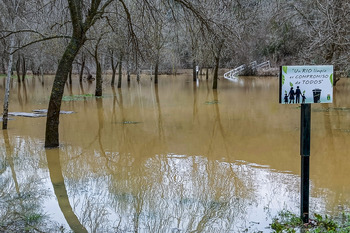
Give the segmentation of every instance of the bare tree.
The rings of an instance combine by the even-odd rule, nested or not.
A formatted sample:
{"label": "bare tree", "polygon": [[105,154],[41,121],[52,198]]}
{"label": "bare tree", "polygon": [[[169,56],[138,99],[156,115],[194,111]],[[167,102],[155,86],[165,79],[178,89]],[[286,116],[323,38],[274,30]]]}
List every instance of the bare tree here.
{"label": "bare tree", "polygon": [[[106,8],[113,1],[110,0],[102,2],[101,0],[92,0],[89,5],[82,1],[68,0],[68,7],[70,12],[72,29],[72,34],[71,39],[60,61],[57,69],[53,86],[51,93],[48,110],[46,126],[45,147],[57,147],[59,144],[59,135],[58,131],[60,108],[65,84],[67,79],[67,75],[78,52],[85,42],[86,40],[86,34],[90,27],[103,15]],[[85,9],[87,9],[87,13],[85,14]]]}
{"label": "bare tree", "polygon": [[[13,59],[13,55],[15,43],[15,35],[11,35],[10,37],[9,58],[7,74],[5,92],[4,102],[3,109],[3,122],[2,127],[3,129],[7,129],[8,121],[8,112],[9,100],[10,86],[10,82],[12,70]],[[19,0],[6,0],[8,1],[4,1],[4,3],[7,8],[7,17],[9,20],[12,26],[12,30],[16,32],[17,17],[22,6],[23,2]],[[2,21],[5,19],[3,18],[0,20]]]}

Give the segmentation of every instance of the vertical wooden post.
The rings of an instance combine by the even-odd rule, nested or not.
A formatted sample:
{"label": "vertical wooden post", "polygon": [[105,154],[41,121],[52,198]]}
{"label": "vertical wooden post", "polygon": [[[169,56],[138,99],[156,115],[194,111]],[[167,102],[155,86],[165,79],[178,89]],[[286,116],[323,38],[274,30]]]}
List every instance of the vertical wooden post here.
{"label": "vertical wooden post", "polygon": [[309,223],[309,188],[310,160],[310,149],[311,115],[311,104],[301,104],[301,121],[300,140],[300,144],[301,166],[301,210],[300,208],[301,213],[301,217],[304,223]]}

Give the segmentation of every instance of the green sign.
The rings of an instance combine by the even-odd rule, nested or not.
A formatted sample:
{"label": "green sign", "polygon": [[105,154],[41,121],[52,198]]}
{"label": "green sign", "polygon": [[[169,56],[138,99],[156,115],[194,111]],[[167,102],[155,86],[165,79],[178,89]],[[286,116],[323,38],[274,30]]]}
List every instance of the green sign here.
{"label": "green sign", "polygon": [[280,75],[279,102],[283,104],[317,103],[332,103],[333,99],[333,65],[323,65],[321,66],[281,66]]}

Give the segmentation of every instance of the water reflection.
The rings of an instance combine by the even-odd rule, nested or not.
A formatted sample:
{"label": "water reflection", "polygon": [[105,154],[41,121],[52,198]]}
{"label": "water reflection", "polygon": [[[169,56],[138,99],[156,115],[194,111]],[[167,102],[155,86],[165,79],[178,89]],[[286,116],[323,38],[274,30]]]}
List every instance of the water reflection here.
{"label": "water reflection", "polygon": [[160,104],[158,88],[158,84],[154,85],[155,96],[156,102],[156,107],[158,114],[158,131],[159,139],[160,141],[164,140],[164,134],[163,125],[162,114]]}
{"label": "water reflection", "polygon": [[[156,86],[147,78],[142,78],[138,83],[134,80],[117,90],[106,85],[103,98],[86,97],[76,101],[66,101],[62,103],[62,110],[70,110],[76,113],[61,116],[60,122],[61,148],[53,150],[43,150],[45,118],[17,118],[9,122],[10,129],[1,135],[1,151],[0,171],[1,179],[0,206],[7,210],[12,203],[24,212],[28,203],[36,207],[30,210],[40,213],[48,212],[50,220],[78,232],[244,232],[265,231],[276,212],[284,208],[299,213],[299,175],[300,167],[299,144],[299,124],[300,112],[296,105],[278,106],[278,80],[274,78],[247,78],[235,83],[223,80],[218,91],[211,90],[210,82],[203,80],[193,83],[190,77],[163,77]],[[350,104],[346,94],[350,89],[349,80],[341,80],[335,91],[336,103],[312,106],[311,191],[311,211],[319,213],[336,213],[349,207],[349,147],[347,143],[350,138],[348,126]],[[46,77],[44,88],[36,84],[41,79],[35,78],[19,87],[15,82],[11,88],[10,104],[13,111],[28,111],[46,108],[52,79]],[[94,85],[85,82],[66,86],[65,95],[94,93]],[[1,221],[12,214],[7,211],[0,211]],[[50,209],[42,203],[50,203]]]}
{"label": "water reflection", "polygon": [[0,182],[0,232],[32,232],[36,231],[51,232],[59,231],[60,227],[52,218],[48,224],[44,219],[45,214],[43,201],[51,196],[45,186],[45,178],[40,171],[41,162],[38,156],[36,148],[33,144],[38,143],[30,139],[27,141],[14,137],[8,135],[8,131],[4,129],[3,134],[2,148],[0,156],[0,162],[1,166],[0,173],[1,177]]}
{"label": "water reflection", "polygon": [[60,158],[59,149],[47,149],[46,154],[47,164],[52,184],[54,191],[56,197],[60,208],[65,218],[71,229],[75,232],[88,232],[84,226],[80,222],[73,210],[69,201],[69,198],[65,184],[60,163]]}

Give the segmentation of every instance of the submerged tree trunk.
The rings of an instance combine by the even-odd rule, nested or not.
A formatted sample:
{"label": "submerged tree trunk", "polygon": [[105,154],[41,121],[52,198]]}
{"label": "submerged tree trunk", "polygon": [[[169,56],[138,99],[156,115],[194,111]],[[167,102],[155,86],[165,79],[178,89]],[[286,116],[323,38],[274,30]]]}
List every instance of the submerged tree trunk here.
{"label": "submerged tree trunk", "polygon": [[101,64],[98,60],[98,59],[97,57],[95,61],[96,63],[96,83],[95,96],[102,96],[102,75]]}
{"label": "submerged tree trunk", "polygon": [[112,51],[111,57],[111,61],[112,75],[111,84],[113,87],[115,83],[116,69],[118,65],[118,62],[115,66],[114,61],[114,56]]}
{"label": "submerged tree trunk", "polygon": [[131,80],[130,75],[131,77],[130,71],[129,64],[127,67],[127,81],[129,84]]}
{"label": "submerged tree trunk", "polygon": [[26,65],[25,58],[26,57],[22,56],[22,82],[24,82],[26,75],[27,70]]}
{"label": "submerged tree trunk", "polygon": [[79,75],[79,82],[82,83],[84,71],[85,65],[85,57],[83,53],[82,52],[82,56],[81,60],[82,58],[81,69]]}
{"label": "submerged tree trunk", "polygon": [[64,86],[67,80],[68,73],[70,70],[75,57],[80,49],[84,42],[83,36],[80,38],[72,38],[65,51],[59,63],[55,77],[51,93],[48,109],[46,127],[45,143],[45,147],[55,147],[59,146],[59,133],[58,129],[59,123],[59,117],[61,105],[61,102],[64,90]]}
{"label": "submerged tree trunk", "polygon": [[137,82],[141,81],[140,80],[140,72],[141,71],[137,70]]}
{"label": "submerged tree trunk", "polygon": [[99,60],[98,51],[98,47],[100,42],[102,38],[100,37],[97,42],[95,46],[95,51],[93,55],[94,59],[95,59],[96,69],[96,81],[95,96],[102,96],[102,73],[101,64]]}
{"label": "submerged tree trunk", "polygon": [[39,71],[41,78],[41,83],[43,87],[44,85],[44,73],[42,67],[42,66],[39,67]]}
{"label": "submerged tree trunk", "polygon": [[118,83],[117,88],[121,88],[122,76],[122,62],[123,56],[121,53],[120,57],[119,66]]}
{"label": "submerged tree trunk", "polygon": [[218,75],[219,65],[221,52],[224,42],[224,40],[222,40],[219,44],[217,50],[217,52],[215,54],[215,66],[213,80],[213,88],[214,90],[217,89],[217,85]]}
{"label": "submerged tree trunk", "polygon": [[219,66],[219,57],[215,57],[215,66],[214,70],[213,83],[213,88],[214,90],[217,89],[218,72]]}
{"label": "submerged tree trunk", "polygon": [[158,71],[159,67],[159,62],[157,61],[155,65],[154,81],[154,84],[158,84],[158,73],[159,69]]}
{"label": "submerged tree trunk", "polygon": [[131,82],[130,75],[130,57],[128,54],[127,59],[127,65],[126,63],[127,71],[127,80],[129,86],[130,84],[130,80]]}
{"label": "submerged tree trunk", "polygon": [[72,84],[72,66],[71,66],[68,76],[68,81],[71,86]]}
{"label": "submerged tree trunk", "polygon": [[3,124],[2,128],[5,129],[7,129],[8,119],[8,115],[9,97],[10,83],[12,70],[13,56],[12,51],[13,53],[14,43],[14,36],[12,35],[10,43],[10,51],[8,67],[6,82],[5,93],[3,111]]}
{"label": "submerged tree trunk", "polygon": [[17,59],[16,66],[16,71],[17,79],[18,83],[21,83],[20,72],[20,65],[21,61],[20,60],[20,56],[19,54]]}
{"label": "submerged tree trunk", "polygon": [[127,70],[127,82],[130,83],[131,79],[131,77],[130,70]]}
{"label": "submerged tree trunk", "polygon": [[2,67],[2,73],[5,74],[6,74],[6,68],[5,67],[6,63],[4,58],[2,58],[1,69]]}
{"label": "submerged tree trunk", "polygon": [[196,62],[193,58],[192,68],[193,74],[193,81],[196,82]]}
{"label": "submerged tree trunk", "polygon": [[37,72],[35,70],[35,65],[33,60],[31,60],[30,63],[30,67],[29,68],[31,71],[33,75],[34,78],[36,74],[37,76]]}
{"label": "submerged tree trunk", "polygon": [[210,79],[209,78],[209,68],[207,66],[206,71],[206,80]]}
{"label": "submerged tree trunk", "polygon": [[115,82],[116,71],[116,67],[114,67],[113,60],[113,58],[111,58],[111,61],[112,73],[111,86],[114,86]]}

